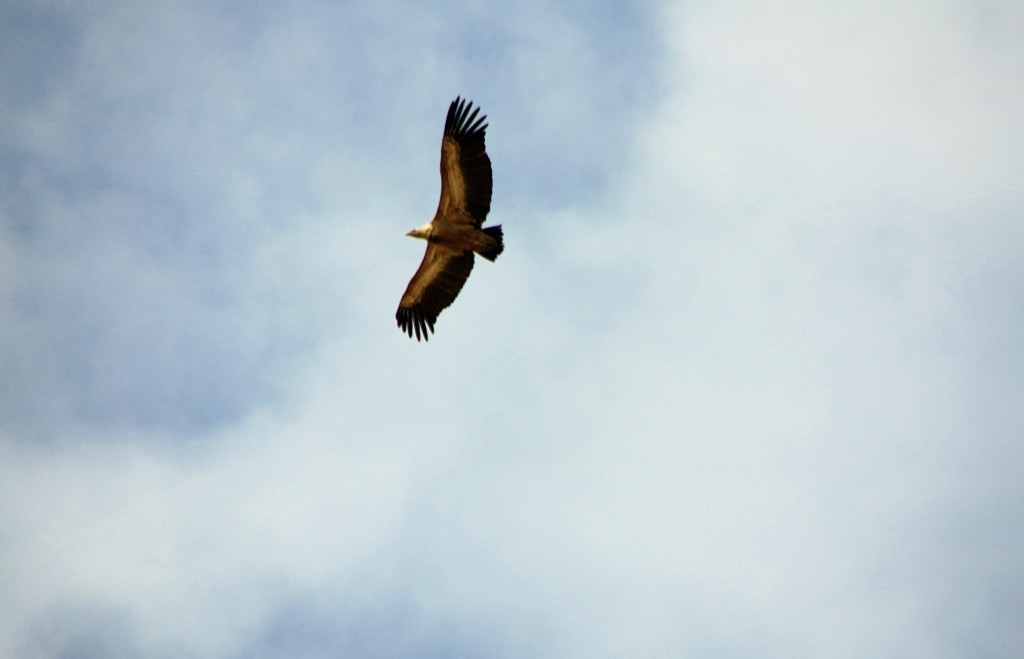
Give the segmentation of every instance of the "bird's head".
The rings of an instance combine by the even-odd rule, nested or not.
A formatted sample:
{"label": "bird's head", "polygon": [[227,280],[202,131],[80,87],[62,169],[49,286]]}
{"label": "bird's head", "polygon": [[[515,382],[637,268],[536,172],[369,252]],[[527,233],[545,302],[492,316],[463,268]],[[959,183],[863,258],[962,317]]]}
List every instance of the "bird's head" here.
{"label": "bird's head", "polygon": [[405,234],[406,236],[411,237],[429,240],[431,233],[431,228],[429,224],[413,229]]}

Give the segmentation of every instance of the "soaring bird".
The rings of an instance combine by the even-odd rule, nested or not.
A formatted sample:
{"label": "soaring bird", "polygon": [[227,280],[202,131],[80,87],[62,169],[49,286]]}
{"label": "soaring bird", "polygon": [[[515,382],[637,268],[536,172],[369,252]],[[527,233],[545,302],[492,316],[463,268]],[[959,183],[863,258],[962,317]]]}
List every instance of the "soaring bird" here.
{"label": "soaring bird", "polygon": [[486,115],[478,117],[479,108],[474,109],[472,103],[458,97],[450,104],[445,124],[440,158],[441,190],[439,204],[434,218],[426,224],[405,234],[428,242],[422,262],[406,288],[396,314],[397,325],[411,337],[415,334],[417,340],[428,340],[439,314],[454,301],[472,271],[475,253],[493,262],[504,250],[502,226],[482,227],[490,208],[492,188],[492,173],[490,160],[485,150]]}

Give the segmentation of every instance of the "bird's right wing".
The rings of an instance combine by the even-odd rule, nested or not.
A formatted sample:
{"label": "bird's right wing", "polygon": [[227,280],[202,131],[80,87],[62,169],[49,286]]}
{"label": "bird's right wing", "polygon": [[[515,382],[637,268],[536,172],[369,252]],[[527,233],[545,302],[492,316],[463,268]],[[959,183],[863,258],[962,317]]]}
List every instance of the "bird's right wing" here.
{"label": "bird's right wing", "polygon": [[429,243],[420,266],[408,285],[396,313],[397,325],[411,337],[415,334],[417,340],[427,340],[439,314],[453,302],[461,290],[473,268],[474,262],[473,252],[457,252]]}

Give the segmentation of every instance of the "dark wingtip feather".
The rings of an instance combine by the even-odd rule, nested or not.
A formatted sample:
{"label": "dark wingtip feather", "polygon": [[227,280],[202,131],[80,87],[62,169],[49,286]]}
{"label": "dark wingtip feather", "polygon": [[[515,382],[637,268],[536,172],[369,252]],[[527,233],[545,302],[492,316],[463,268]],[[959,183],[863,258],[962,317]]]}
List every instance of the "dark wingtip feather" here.
{"label": "dark wingtip feather", "polygon": [[477,117],[480,111],[480,107],[474,108],[473,102],[458,97],[450,103],[446,120],[444,134],[453,137],[466,136],[485,133],[488,124],[484,123],[487,117],[484,115]]}
{"label": "dark wingtip feather", "polygon": [[428,341],[430,332],[433,332],[433,321],[429,318],[425,317],[421,310],[415,307],[406,307],[400,306],[396,313],[396,319],[398,327],[411,338],[415,337],[417,341]]}

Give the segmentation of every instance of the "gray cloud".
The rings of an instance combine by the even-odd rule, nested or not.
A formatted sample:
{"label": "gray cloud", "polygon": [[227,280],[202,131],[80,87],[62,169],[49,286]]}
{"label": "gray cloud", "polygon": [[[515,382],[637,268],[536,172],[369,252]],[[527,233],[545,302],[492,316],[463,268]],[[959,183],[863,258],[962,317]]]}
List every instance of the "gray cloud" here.
{"label": "gray cloud", "polygon": [[[744,5],[574,9],[525,4],[521,12],[451,4],[434,8],[222,5],[205,9],[109,4],[86,10],[7,9],[0,99],[11,129],[0,140],[4,191],[0,219],[0,520],[9,540],[0,549],[0,654],[48,656],[706,656],[1014,656],[1019,654],[1021,419],[1021,171],[1020,12],[1006,6],[760,10]],[[490,116],[488,143],[496,169],[494,221],[505,224],[510,247],[497,264],[481,264],[427,347],[405,340],[393,326],[394,304],[423,249],[400,234],[427,219],[436,201],[437,133],[446,102],[458,92],[476,99]]]}

